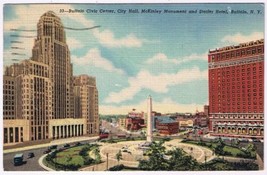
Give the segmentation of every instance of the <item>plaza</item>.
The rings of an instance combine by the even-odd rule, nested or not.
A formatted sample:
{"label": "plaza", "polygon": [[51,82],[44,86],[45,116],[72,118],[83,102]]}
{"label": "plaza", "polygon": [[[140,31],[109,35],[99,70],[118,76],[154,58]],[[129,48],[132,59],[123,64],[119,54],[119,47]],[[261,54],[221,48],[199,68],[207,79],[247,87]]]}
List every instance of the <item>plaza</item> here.
{"label": "plaza", "polygon": [[[138,167],[139,161],[139,160],[143,159],[147,159],[148,157],[143,155],[144,151],[140,149],[140,145],[144,143],[146,141],[124,141],[126,142],[110,143],[99,143],[101,144],[100,149],[100,154],[102,158],[103,163],[87,167],[80,169],[83,171],[101,171],[106,170],[108,166],[109,168],[118,164],[118,162],[116,158],[116,154],[121,150],[122,156],[122,158],[119,162],[119,163],[129,167]],[[199,146],[190,144],[182,143],[180,142],[183,140],[177,139],[173,139],[175,140],[166,141],[164,144],[166,150],[170,150],[175,148],[179,148],[183,149],[186,153],[193,156],[198,162],[203,163],[205,162],[205,158],[207,162],[211,160],[216,157],[214,156],[212,151],[206,148]],[[108,159],[108,164],[107,162]]]}

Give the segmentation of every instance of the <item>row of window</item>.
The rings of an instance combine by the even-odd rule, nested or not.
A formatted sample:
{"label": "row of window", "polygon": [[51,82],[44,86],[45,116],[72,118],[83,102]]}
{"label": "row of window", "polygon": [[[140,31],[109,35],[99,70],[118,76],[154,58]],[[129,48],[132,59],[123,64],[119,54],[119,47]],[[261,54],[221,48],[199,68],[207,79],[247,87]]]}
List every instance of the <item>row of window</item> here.
{"label": "row of window", "polygon": [[9,85],[14,85],[14,81],[7,80],[6,79],[4,84]]}
{"label": "row of window", "polygon": [[[247,68],[247,70],[243,68],[241,70],[240,68],[236,70],[234,69],[231,70],[233,71],[227,70],[228,71],[221,70],[223,71],[217,71],[217,73],[216,75],[219,77],[221,76],[223,77],[228,76],[229,78],[230,74],[232,76],[246,75],[245,74],[246,71],[247,75],[254,74],[252,75],[256,75],[256,73],[259,72],[259,74],[262,74],[263,73],[262,70],[263,69],[262,66],[260,66],[258,71],[256,69],[256,67],[253,67],[253,71],[251,71],[251,68]],[[211,75],[214,76],[215,76],[216,71],[215,73],[215,71],[212,71]],[[216,69],[219,70],[221,69]]]}
{"label": "row of window", "polygon": [[3,95],[3,99],[4,101],[9,100],[14,100],[14,95]]}
{"label": "row of window", "polygon": [[245,109],[241,110],[242,109],[236,110],[229,110],[231,109],[227,110],[226,109],[224,110],[218,110],[212,107],[211,110],[213,112],[217,111],[215,112],[218,113],[226,113],[230,112],[241,113],[263,113],[263,109],[257,110],[252,110],[254,111],[250,110],[243,110]]}
{"label": "row of window", "polygon": [[243,49],[235,51],[232,51],[224,53],[220,53],[211,55],[212,62],[217,61],[219,61],[232,58],[252,55],[259,54],[263,53],[263,46],[259,46],[257,47],[250,48],[246,49]]}
{"label": "row of window", "polygon": [[13,111],[5,111],[4,109],[3,114],[5,118],[5,115],[15,115],[15,112]]}
{"label": "row of window", "polygon": [[11,95],[9,94],[14,95],[15,93],[15,92],[11,90],[3,90],[3,94],[6,95]]}

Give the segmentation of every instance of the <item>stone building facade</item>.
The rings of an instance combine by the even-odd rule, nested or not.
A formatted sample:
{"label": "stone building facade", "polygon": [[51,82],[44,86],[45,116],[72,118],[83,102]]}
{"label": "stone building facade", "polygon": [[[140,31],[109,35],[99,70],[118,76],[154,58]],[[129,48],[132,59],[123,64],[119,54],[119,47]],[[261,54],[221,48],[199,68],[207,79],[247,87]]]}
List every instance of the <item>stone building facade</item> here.
{"label": "stone building facade", "polygon": [[86,135],[93,136],[98,135],[99,131],[98,100],[98,93],[95,78],[87,75],[73,76],[73,70],[70,57],[70,52],[67,45],[64,27],[60,19],[54,12],[48,11],[40,17],[37,27],[37,34],[32,51],[32,57],[6,67],[3,79],[3,107],[4,145],[11,145],[21,143],[28,141],[37,141],[49,139],[56,139]]}

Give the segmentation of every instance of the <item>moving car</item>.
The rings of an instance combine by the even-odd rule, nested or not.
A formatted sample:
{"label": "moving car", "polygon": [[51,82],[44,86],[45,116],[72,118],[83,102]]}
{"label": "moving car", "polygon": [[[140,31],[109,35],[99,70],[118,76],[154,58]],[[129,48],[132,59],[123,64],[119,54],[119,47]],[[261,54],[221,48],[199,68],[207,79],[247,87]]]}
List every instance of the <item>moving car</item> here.
{"label": "moving car", "polygon": [[15,166],[23,164],[23,153],[18,153],[20,154],[16,154],[13,159],[14,164]]}
{"label": "moving car", "polygon": [[28,158],[32,158],[36,156],[33,154],[35,153],[31,152],[29,153],[28,154]]}

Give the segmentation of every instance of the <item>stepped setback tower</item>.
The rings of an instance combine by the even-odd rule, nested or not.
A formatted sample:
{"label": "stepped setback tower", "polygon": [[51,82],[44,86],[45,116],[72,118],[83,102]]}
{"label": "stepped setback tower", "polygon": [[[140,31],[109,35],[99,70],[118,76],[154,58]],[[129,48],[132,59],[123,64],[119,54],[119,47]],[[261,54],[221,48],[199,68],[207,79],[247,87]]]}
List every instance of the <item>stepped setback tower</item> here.
{"label": "stepped setback tower", "polygon": [[32,57],[15,64],[5,67],[3,82],[3,90],[4,146],[12,145],[22,143],[38,141],[40,142],[54,139],[74,137],[86,135],[91,136],[98,135],[99,129],[98,102],[98,94],[95,78],[87,75],[73,76],[73,68],[71,63],[70,52],[67,44],[65,31],[61,20],[53,11],[48,11],[41,16],[37,25],[37,37],[34,41],[34,45],[32,51]]}

